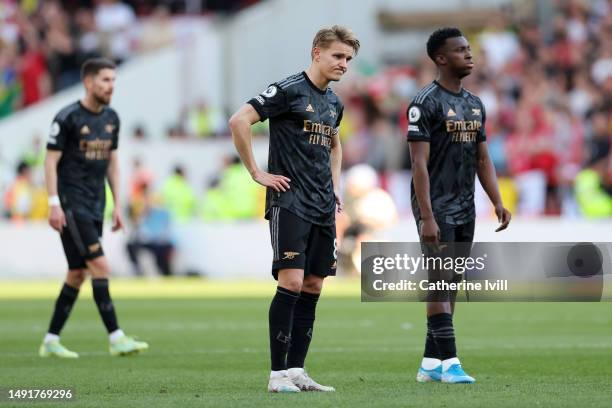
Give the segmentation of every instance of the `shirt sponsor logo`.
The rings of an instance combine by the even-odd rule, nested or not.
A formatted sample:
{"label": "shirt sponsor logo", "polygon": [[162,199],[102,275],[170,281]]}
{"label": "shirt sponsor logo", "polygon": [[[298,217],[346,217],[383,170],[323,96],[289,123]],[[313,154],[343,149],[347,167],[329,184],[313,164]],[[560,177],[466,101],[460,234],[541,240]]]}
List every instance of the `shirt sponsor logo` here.
{"label": "shirt sponsor logo", "polygon": [[420,128],[418,126],[414,125],[409,125],[408,130],[411,131],[416,132],[420,132]]}
{"label": "shirt sponsor logo", "polygon": [[310,120],[304,120],[304,124],[303,131],[310,133],[309,140],[309,144],[313,144],[320,145],[326,147],[331,148],[331,136],[337,132],[333,127],[322,122],[314,122]]}
{"label": "shirt sponsor logo", "polygon": [[112,144],[112,140],[104,140],[97,138],[94,140],[80,140],[79,145],[80,151],[84,152],[86,160],[108,160],[110,156],[110,151]]}
{"label": "shirt sponsor logo", "polygon": [[462,120],[457,121],[453,120],[446,120],[446,131],[452,138],[452,142],[476,142],[477,133],[481,131],[482,123],[477,120],[468,121]]}
{"label": "shirt sponsor logo", "polygon": [[265,103],[265,101],[263,97],[258,95],[254,98],[262,105],[266,104]]}
{"label": "shirt sponsor logo", "polygon": [[303,130],[306,132],[321,134],[327,136],[331,136],[334,130],[331,126],[326,124],[322,122],[314,122],[310,120],[304,120],[304,126]]}
{"label": "shirt sponsor logo", "polygon": [[408,114],[409,122],[414,123],[418,121],[420,119],[421,113],[419,108],[415,106],[412,106],[409,110]]}

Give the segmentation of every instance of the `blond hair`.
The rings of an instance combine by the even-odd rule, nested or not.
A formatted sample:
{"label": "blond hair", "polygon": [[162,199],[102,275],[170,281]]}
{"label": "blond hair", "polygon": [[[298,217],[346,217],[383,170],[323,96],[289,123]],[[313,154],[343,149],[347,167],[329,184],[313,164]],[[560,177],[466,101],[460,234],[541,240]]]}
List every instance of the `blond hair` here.
{"label": "blond hair", "polygon": [[311,54],[311,58],[314,58],[314,47],[323,48],[329,48],[332,42],[339,41],[352,47],[356,56],[360,47],[360,43],[351,30],[345,27],[337,25],[320,29],[316,34],[313,40]]}

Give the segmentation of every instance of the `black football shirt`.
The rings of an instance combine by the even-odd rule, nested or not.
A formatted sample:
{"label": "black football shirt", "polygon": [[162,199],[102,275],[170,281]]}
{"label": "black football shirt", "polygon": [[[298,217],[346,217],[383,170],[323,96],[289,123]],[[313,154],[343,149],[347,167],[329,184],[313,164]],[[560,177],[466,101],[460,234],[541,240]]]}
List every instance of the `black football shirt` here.
{"label": "black football shirt", "polygon": [[58,192],[63,209],[68,209],[96,220],[102,220],[105,206],[105,181],[111,151],[117,149],[120,123],[117,113],[111,107],[104,107],[100,113],[91,112],[78,101],[61,110],[56,116],[52,124],[46,149],[63,151],[58,166],[57,170],[58,180]]}
{"label": "black football shirt", "polygon": [[[430,196],[434,218],[439,222],[454,225],[462,225],[475,220],[474,190],[477,165],[477,144],[486,141],[485,124],[486,115],[484,106],[479,98],[465,89],[458,93],[454,93],[442,87],[438,82],[434,81],[417,93],[407,111],[409,125],[407,141],[424,141],[430,143],[430,153],[428,167],[430,182]],[[421,219],[413,181],[411,185],[412,207],[416,220]]]}
{"label": "black football shirt", "polygon": [[269,86],[266,91],[248,101],[258,113],[262,121],[269,119],[270,135],[268,165],[268,173],[286,176],[291,180],[290,189],[285,192],[277,192],[267,187],[266,202],[266,219],[271,207],[278,206],[286,209],[308,222],[324,226],[335,225],[335,202],[330,161],[332,135],[337,134],[343,111],[343,105],[335,93],[329,88],[321,90],[310,81],[304,71]]}

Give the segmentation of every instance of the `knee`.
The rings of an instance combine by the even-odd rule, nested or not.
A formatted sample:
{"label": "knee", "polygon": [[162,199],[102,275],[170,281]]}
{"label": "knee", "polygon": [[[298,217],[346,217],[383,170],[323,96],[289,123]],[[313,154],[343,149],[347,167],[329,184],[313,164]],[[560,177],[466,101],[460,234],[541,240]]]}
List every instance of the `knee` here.
{"label": "knee", "polygon": [[68,275],[67,273],[66,283],[70,286],[79,289],[83,283],[86,277],[86,274],[84,269],[75,269],[73,270],[69,270]]}
{"label": "knee", "polygon": [[289,280],[284,280],[282,283],[282,287],[289,290],[293,292],[299,293],[302,289],[303,284],[301,280],[295,279],[287,279]]}
{"label": "knee", "polygon": [[110,274],[109,264],[104,256],[99,257],[94,259],[87,262],[88,269],[89,269],[93,278],[108,278]]}
{"label": "knee", "polygon": [[323,278],[318,278],[318,277],[313,279],[309,277],[309,278],[305,279],[302,286],[301,290],[310,293],[317,294],[321,293],[323,284]]}

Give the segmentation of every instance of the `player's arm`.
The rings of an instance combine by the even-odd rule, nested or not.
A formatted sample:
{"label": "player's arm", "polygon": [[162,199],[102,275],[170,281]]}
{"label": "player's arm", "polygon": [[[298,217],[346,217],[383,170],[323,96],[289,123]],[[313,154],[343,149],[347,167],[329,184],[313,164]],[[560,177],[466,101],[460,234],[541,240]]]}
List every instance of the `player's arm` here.
{"label": "player's arm", "polygon": [[281,175],[275,175],[265,172],[258,168],[253,152],[252,145],[252,137],[251,126],[261,119],[259,113],[249,104],[245,104],[236,112],[230,118],[229,125],[235,147],[243,163],[251,175],[254,181],[264,186],[273,188],[276,191],[285,191],[290,188],[289,185],[290,179]]}
{"label": "player's arm", "polygon": [[487,144],[485,141],[478,143],[477,154],[477,174],[480,182],[495,208],[495,212],[501,225],[496,230],[496,232],[506,229],[511,219],[511,214],[503,205],[497,182],[496,172],[488,151]]}
{"label": "player's arm", "polygon": [[330,157],[331,165],[332,180],[334,192],[335,197],[337,205],[337,211],[340,213],[343,209],[343,203],[341,199],[340,184],[341,167],[342,159],[342,148],[340,140],[339,132],[337,128],[332,137]]}
{"label": "player's arm", "polygon": [[430,187],[429,174],[427,166],[429,160],[430,148],[430,143],[423,141],[409,141],[409,147],[411,158],[411,163],[413,182],[422,223],[420,227],[420,231],[421,239],[425,242],[430,242],[436,244],[439,242],[439,228],[435,220],[432,208],[430,196]]}
{"label": "player's arm", "polygon": [[419,226],[419,232],[422,242],[433,243],[435,247],[439,241],[440,232],[432,210],[430,191],[430,179],[428,167],[430,152],[430,130],[435,119],[435,115],[436,107],[430,104],[424,105],[414,103],[409,106],[407,114],[409,122],[408,133],[407,137],[411,159],[411,164],[414,187],[421,218]]}
{"label": "player's arm", "polygon": [[501,224],[496,230],[496,232],[506,229],[511,219],[511,214],[503,205],[499,191],[495,168],[490,158],[486,141],[486,113],[485,106],[480,102],[482,114],[482,126],[477,138],[477,175],[480,182],[488,196],[494,206],[496,215]]}
{"label": "player's arm", "polygon": [[114,203],[114,207],[112,217],[112,230],[116,231],[123,228],[123,223],[121,213],[121,204],[119,192],[119,180],[120,176],[119,171],[119,162],[117,150],[115,149],[110,152],[109,162],[107,170],[107,177],[112,194]]}
{"label": "player's arm", "polygon": [[57,186],[57,167],[62,155],[62,150],[54,150],[48,149],[46,155],[44,166],[46,187],[49,200],[49,223],[52,228],[59,232],[61,232],[66,223],[65,216],[60,203]]}

